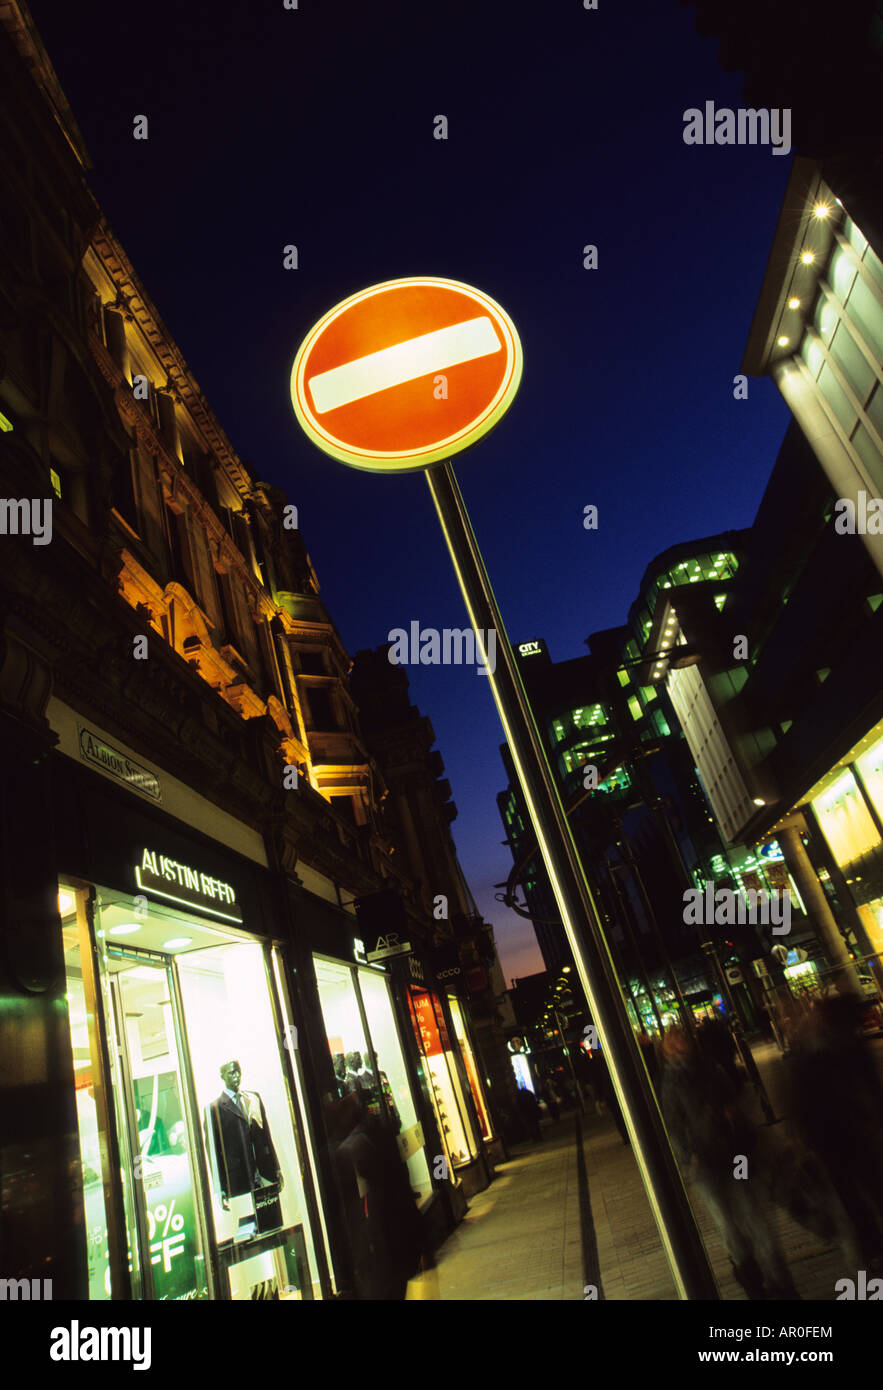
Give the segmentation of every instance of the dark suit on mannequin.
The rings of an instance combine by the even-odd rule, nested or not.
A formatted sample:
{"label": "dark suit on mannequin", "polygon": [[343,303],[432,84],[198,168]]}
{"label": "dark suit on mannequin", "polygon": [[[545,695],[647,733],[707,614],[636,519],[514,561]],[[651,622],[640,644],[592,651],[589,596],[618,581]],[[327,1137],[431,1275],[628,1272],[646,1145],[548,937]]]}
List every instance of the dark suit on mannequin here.
{"label": "dark suit on mannequin", "polygon": [[261,1178],[267,1183],[280,1182],[281,1175],[262,1100],[258,1094],[239,1091],[240,1070],[237,1064],[229,1063],[220,1070],[228,1089],[234,1092],[236,1099],[232,1099],[227,1089],[208,1106],[208,1118],[217,1159],[221,1196],[225,1206],[229,1198],[251,1193],[262,1186]]}

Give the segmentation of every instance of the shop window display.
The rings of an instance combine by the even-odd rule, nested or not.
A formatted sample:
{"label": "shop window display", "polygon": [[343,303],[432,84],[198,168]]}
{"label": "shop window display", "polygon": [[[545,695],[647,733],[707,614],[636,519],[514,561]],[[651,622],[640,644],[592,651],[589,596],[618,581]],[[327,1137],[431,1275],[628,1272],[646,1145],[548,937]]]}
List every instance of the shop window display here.
{"label": "shop window display", "polygon": [[349,1234],[354,1294],[361,1299],[401,1299],[424,1251],[424,1235],[418,1207],[428,1200],[432,1187],[421,1128],[416,1116],[385,974],[315,957],[316,977],[326,1034],[337,1080],[337,1094],[326,1098],[326,1124],[340,1201]]}
{"label": "shop window display", "polygon": [[[132,1297],[163,1300],[312,1298],[320,1293],[302,1178],[294,1108],[280,1054],[271,982],[261,943],[187,913],[146,905],[144,901],[99,889],[96,902],[94,969],[81,892],[78,930],[64,923],[72,1038],[83,1078],[88,1043],[90,1074],[101,1075],[98,1031],[104,1029],[109,1077],[103,1102],[96,1102],[96,1085],[77,1085],[81,1160],[88,1225],[90,1298],[119,1296],[121,1250],[127,1250]],[[114,1231],[103,1204],[108,1179],[122,1188],[125,1231]],[[98,1005],[84,1018],[91,978]],[[112,1173],[109,1155],[117,1148],[119,1170]]]}
{"label": "shop window display", "polygon": [[456,1061],[447,1031],[438,998],[429,992],[411,987],[409,995],[411,1014],[416,1037],[424,1057],[440,1131],[450,1165],[454,1170],[465,1165],[477,1156],[478,1146],[465,1102],[456,1066]]}
{"label": "shop window display", "polygon": [[422,1205],[430,1195],[432,1186],[424,1149],[424,1137],[416,1113],[385,975],[369,968],[359,968],[316,957],[315,964],[318,992],[340,1100],[355,1093],[369,1114],[389,1124],[396,1138],[400,1155],[406,1165],[412,1190]]}
{"label": "shop window display", "polygon": [[492,1137],[488,1112],[474,1054],[470,1045],[460,1004],[455,996],[449,996],[448,1001],[456,1039],[463,1061],[481,1131],[482,1138],[486,1141],[490,1141]]}

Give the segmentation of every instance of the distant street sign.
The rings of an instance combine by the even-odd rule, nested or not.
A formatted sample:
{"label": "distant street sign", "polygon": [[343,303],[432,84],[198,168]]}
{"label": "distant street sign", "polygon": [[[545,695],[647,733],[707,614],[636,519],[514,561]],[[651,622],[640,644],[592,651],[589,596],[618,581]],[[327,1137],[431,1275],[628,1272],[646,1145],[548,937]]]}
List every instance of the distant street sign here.
{"label": "distant street sign", "polygon": [[291,396],[297,419],[309,437],[324,451],[354,467],[381,472],[410,471],[447,459],[476,441],[496,424],[512,402],[522,375],[522,350],[515,326],[503,309],[483,292],[455,281],[428,277],[415,277],[375,285],[338,304],[314,326],[298,349],[291,375]]}

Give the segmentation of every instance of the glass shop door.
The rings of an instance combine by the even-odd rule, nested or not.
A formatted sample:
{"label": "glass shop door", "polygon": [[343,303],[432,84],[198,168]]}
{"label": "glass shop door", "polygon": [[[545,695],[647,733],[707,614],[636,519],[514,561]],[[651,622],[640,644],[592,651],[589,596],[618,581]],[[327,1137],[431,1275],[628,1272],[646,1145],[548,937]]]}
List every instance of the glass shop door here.
{"label": "glass shop door", "polygon": [[191,1084],[184,1057],[180,1002],[171,958],[130,949],[108,952],[115,1041],[121,1157],[131,1177],[126,1208],[130,1249],[137,1266],[142,1300],[204,1300],[214,1296],[197,1166],[199,1146]]}

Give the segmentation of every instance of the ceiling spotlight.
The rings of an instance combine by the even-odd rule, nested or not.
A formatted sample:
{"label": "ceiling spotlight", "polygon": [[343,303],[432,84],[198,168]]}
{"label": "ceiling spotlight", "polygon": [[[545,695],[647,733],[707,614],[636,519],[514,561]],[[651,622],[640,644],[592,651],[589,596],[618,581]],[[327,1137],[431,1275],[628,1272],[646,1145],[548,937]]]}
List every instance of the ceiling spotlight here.
{"label": "ceiling spotlight", "polygon": [[790,340],[788,336],[782,334],[777,340],[777,344],[781,347],[787,346]]}
{"label": "ceiling spotlight", "polygon": [[182,948],[192,943],[192,938],[188,937],[174,937],[167,940],[163,943],[163,949],[173,951]]}
{"label": "ceiling spotlight", "polygon": [[801,302],[799,298],[795,297],[790,297],[787,303],[787,307],[790,309],[796,309],[800,307]]}
{"label": "ceiling spotlight", "polygon": [[130,935],[141,930],[140,924],[130,923],[110,927],[107,934],[113,937]]}
{"label": "ceiling spotlight", "polygon": [[804,251],[801,255],[800,259],[802,264],[807,265],[814,263],[816,254],[811,251]]}
{"label": "ceiling spotlight", "polygon": [[75,905],[75,899],[74,895],[61,889],[58,893],[58,907],[60,916],[64,917],[71,913]]}
{"label": "ceiling spotlight", "polygon": [[829,205],[820,202],[816,204],[813,210],[813,214],[817,219],[822,220],[828,217],[830,210]]}

